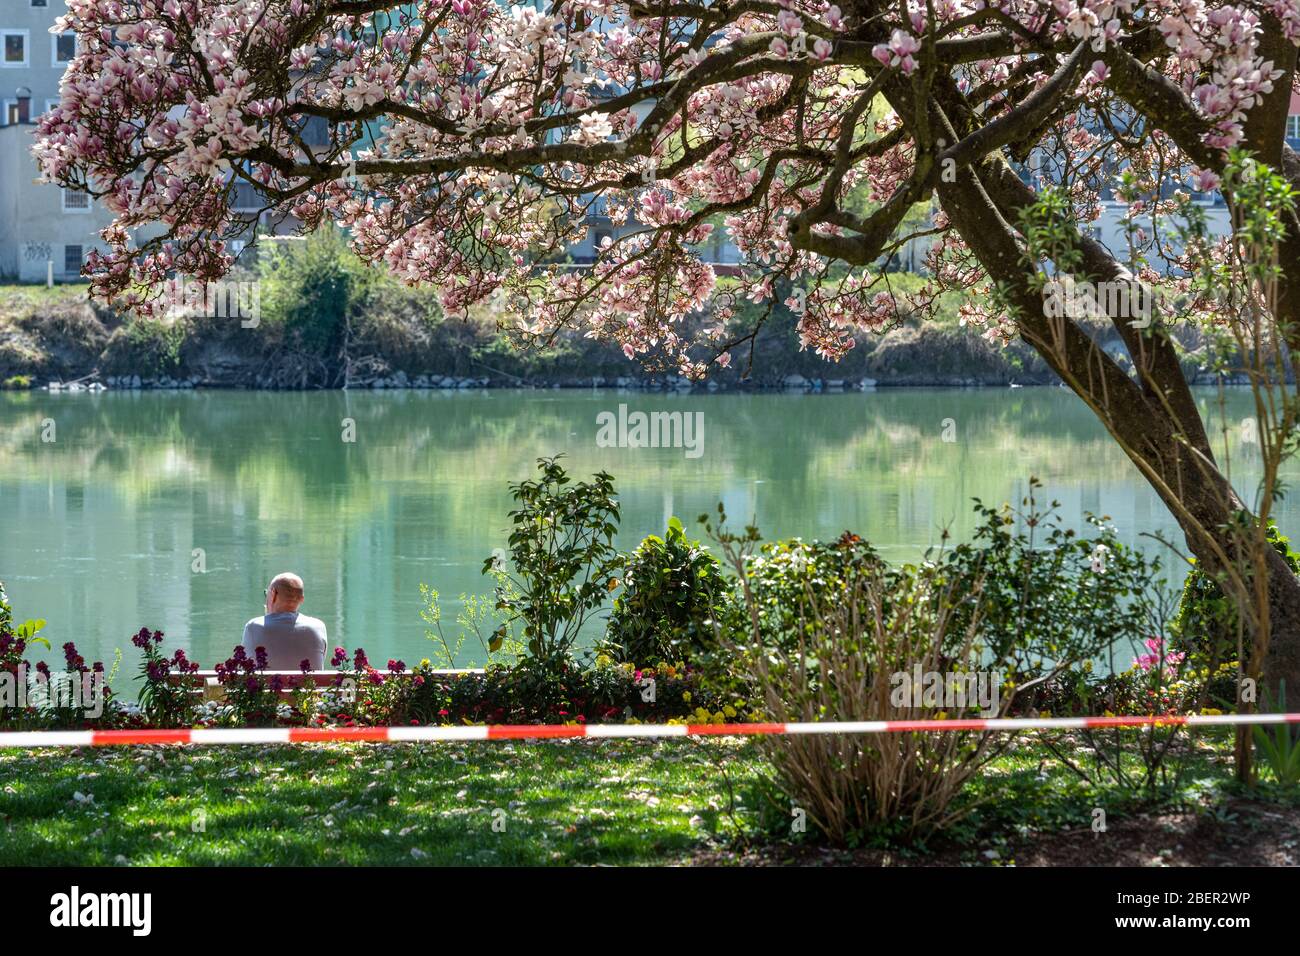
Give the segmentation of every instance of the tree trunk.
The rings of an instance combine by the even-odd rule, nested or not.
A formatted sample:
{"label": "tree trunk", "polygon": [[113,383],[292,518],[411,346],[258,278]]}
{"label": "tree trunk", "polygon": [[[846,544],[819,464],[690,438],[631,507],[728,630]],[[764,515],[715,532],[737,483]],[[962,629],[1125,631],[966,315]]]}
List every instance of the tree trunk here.
{"label": "tree trunk", "polygon": [[1300,580],[1290,569],[1283,557],[1270,549],[1269,560],[1269,601],[1271,637],[1263,666],[1265,684],[1271,696],[1268,709],[1279,710],[1282,686],[1288,694],[1288,709],[1295,712],[1300,693]]}
{"label": "tree trunk", "polygon": [[[1133,357],[1140,378],[1131,378],[1074,323],[1046,318],[1041,291],[1034,289],[1012,226],[990,194],[997,195],[999,166],[990,163],[970,168],[938,188],[943,209],[990,276],[1002,285],[1021,335],[1093,411],[1165,503],[1184,532],[1189,550],[1205,568],[1220,566],[1224,557],[1235,563],[1243,559],[1229,529],[1235,512],[1245,508],[1216,464],[1182,372],[1162,354],[1170,344],[1146,337]],[[1300,688],[1300,582],[1270,546],[1268,555],[1270,640],[1263,664],[1264,683],[1274,701],[1279,681]],[[987,192],[982,181],[987,178],[993,187]]]}

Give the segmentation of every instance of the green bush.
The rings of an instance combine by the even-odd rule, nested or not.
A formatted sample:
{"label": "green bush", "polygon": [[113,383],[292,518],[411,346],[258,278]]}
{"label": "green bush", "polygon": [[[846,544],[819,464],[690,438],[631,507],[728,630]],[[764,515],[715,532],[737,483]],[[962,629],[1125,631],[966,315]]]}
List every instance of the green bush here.
{"label": "green bush", "polygon": [[[861,581],[878,579],[887,572],[887,565],[867,542],[855,534],[846,532],[834,542],[790,540],[762,544],[760,552],[745,563],[745,580],[737,584],[737,599],[720,608],[725,633],[741,646],[756,641],[762,647],[791,651],[797,649],[801,640],[812,636],[818,625],[814,607],[844,599]],[[752,625],[751,615],[757,617],[756,633]]]}
{"label": "green bush", "polygon": [[509,514],[513,525],[508,541],[509,569],[500,554],[486,559],[482,571],[496,578],[497,605],[505,618],[488,649],[494,651],[518,629],[518,641],[543,669],[557,670],[570,666],[572,648],[587,618],[604,603],[609,593],[616,589],[623,558],[612,545],[620,515],[612,476],[601,471],[589,482],[573,483],[557,458],[538,458],[539,479],[513,483],[510,491],[518,507]]}
{"label": "green bush", "polygon": [[368,268],[352,253],[342,231],[322,228],[303,241],[282,241],[271,243],[259,255],[258,272],[263,320],[283,328],[287,345],[319,357],[333,359],[343,350],[349,318],[377,279],[374,270]]}
{"label": "green bush", "polygon": [[114,374],[138,374],[143,380],[177,375],[181,367],[181,351],[187,337],[187,323],[183,320],[170,321],[151,318],[134,318],[117,330],[109,340],[104,358],[105,369]]}
{"label": "green bush", "polygon": [[1057,516],[1058,502],[1053,501],[1047,511],[1039,511],[1035,497],[1040,482],[1030,479],[1030,491],[1019,512],[1006,505],[992,509],[976,499],[975,510],[983,519],[971,542],[959,545],[935,558],[963,596],[954,609],[954,625],[960,630],[977,617],[980,622],[980,638],[994,660],[1020,660],[1023,666],[1037,670],[1043,662],[1087,661],[1122,643],[1126,649],[1148,635],[1153,583],[1159,578],[1159,558],[1149,558],[1119,541],[1113,528],[1094,516],[1086,517],[1095,533],[1087,537],[1060,526]]}
{"label": "green bush", "polygon": [[613,660],[643,665],[676,663],[694,659],[713,644],[715,620],[720,603],[730,586],[715,558],[698,541],[687,539],[680,520],[671,518],[665,536],[648,535],[625,562],[622,591],[615,601],[602,648]]}
{"label": "green bush", "polygon": [[[1237,658],[1237,613],[1233,603],[1212,575],[1208,574],[1193,561],[1193,568],[1185,580],[1179,607],[1170,629],[1174,644],[1202,661],[1214,663]],[[1271,522],[1267,532],[1267,540],[1284,559],[1293,573],[1300,573],[1300,554],[1290,549],[1289,539]]]}
{"label": "green bush", "polygon": [[29,390],[32,386],[32,380],[30,376],[24,375],[15,375],[4,380],[0,385],[0,389],[7,390]]}

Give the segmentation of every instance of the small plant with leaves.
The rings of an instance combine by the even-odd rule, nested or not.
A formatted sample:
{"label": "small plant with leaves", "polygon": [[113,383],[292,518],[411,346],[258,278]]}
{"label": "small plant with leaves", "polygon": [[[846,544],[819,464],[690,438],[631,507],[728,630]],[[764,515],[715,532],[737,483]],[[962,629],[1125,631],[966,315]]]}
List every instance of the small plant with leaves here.
{"label": "small plant with leaves", "polygon": [[[460,666],[476,666],[481,663],[487,666],[502,660],[514,660],[524,649],[505,625],[505,616],[499,605],[508,605],[511,586],[501,570],[491,571],[497,579],[497,597],[462,593],[459,597],[460,609],[456,616],[457,632],[452,638],[444,627],[439,591],[425,584],[419,586],[424,606],[419,614],[426,625],[425,635],[435,646],[433,659],[439,667],[450,669]],[[478,646],[479,652],[466,663],[462,656],[470,636]]]}
{"label": "small plant with leaves", "polygon": [[601,471],[590,480],[573,483],[557,457],[538,459],[539,478],[512,484],[510,493],[519,506],[509,514],[513,525],[508,541],[509,569],[496,554],[484,561],[483,573],[497,576],[496,609],[505,612],[505,622],[498,628],[489,646],[495,651],[516,624],[531,661],[545,671],[566,667],[582,626],[618,586],[623,559],[613,544],[621,512],[614,495],[614,478]]}
{"label": "small plant with leaves", "polygon": [[[1278,723],[1270,726],[1256,725],[1252,729],[1257,752],[1261,755],[1278,783],[1286,787],[1300,787],[1300,734],[1289,723]],[[1286,693],[1285,682],[1279,682],[1278,711],[1286,714]]]}

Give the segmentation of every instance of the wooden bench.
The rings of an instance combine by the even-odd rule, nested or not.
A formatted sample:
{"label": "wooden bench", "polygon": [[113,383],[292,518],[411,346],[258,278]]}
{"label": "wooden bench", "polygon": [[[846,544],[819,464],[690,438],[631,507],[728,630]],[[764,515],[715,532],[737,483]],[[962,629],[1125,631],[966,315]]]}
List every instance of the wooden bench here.
{"label": "wooden bench", "polygon": [[[340,678],[358,680],[357,672],[343,672],[335,670],[319,670],[305,673],[298,671],[263,671],[256,675],[268,680],[278,675],[283,678],[284,685],[279,694],[282,698],[290,698],[305,679],[314,684],[318,690],[336,686]],[[191,675],[169,674],[168,683],[175,687],[186,681],[199,681],[201,686],[195,691],[204,701],[224,699],[225,690],[215,670],[200,670]],[[437,669],[425,674],[436,679],[449,680],[468,675],[480,675],[484,673],[484,669]],[[381,671],[386,679],[410,679],[415,673],[408,670],[397,674]]]}

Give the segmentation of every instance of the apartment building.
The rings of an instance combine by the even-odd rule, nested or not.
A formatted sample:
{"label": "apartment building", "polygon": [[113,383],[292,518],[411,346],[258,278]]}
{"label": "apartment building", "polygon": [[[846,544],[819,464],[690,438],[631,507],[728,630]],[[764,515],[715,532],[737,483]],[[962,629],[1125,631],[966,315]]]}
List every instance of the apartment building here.
{"label": "apartment building", "polygon": [[56,19],[66,12],[65,0],[0,0],[0,280],[29,282],[76,280],[89,249],[104,246],[97,234],[113,220],[111,214],[97,206],[87,195],[36,182],[39,173],[30,152],[36,120],[58,101],[61,77],[76,50],[75,35],[50,33]]}

